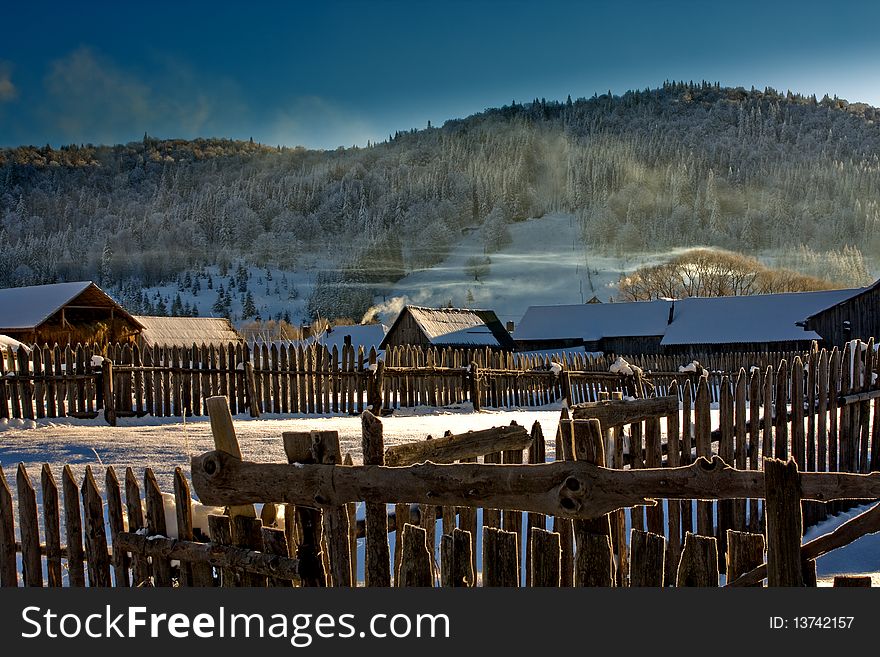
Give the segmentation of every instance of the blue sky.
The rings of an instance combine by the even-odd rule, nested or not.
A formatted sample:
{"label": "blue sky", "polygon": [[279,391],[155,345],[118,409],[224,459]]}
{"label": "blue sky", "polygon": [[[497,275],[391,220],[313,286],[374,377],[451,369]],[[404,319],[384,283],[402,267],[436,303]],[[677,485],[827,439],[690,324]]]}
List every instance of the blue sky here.
{"label": "blue sky", "polygon": [[726,84],[834,95],[880,106],[880,2],[673,2],[656,0],[607,2],[451,0],[447,1],[204,2],[17,3],[3,8],[5,28],[0,45],[0,145],[128,142],[148,133],[158,137],[251,137],[264,143],[327,148],[384,139],[395,130],[424,127],[500,105],[542,97],[559,99],[658,86],[666,79],[705,79]]}

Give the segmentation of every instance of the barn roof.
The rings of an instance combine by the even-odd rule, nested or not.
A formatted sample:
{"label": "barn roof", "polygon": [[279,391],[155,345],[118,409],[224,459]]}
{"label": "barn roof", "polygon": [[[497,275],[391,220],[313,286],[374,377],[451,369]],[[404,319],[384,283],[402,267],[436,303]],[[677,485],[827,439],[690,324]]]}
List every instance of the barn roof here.
{"label": "barn roof", "polygon": [[228,319],[222,318],[200,317],[135,316],[144,327],[141,337],[146,345],[190,347],[194,344],[216,345],[243,342],[242,338],[234,329]]}
{"label": "barn roof", "polygon": [[326,346],[330,351],[335,345],[340,353],[347,335],[351,337],[351,343],[354,347],[363,346],[366,352],[373,346],[378,350],[388,329],[384,324],[378,324],[350,325],[335,326],[323,332],[304,341],[307,344],[315,343]]}
{"label": "barn roof", "polygon": [[642,337],[663,335],[666,328],[671,301],[666,300],[635,302],[599,303],[529,307],[513,334],[515,341],[546,341],[572,339],[581,339],[585,342],[592,342],[608,337]]}
{"label": "barn roof", "polygon": [[[498,347],[513,349],[513,341],[494,311],[456,308],[430,308],[408,305],[403,309],[386,335],[391,335],[405,313],[409,312],[431,344],[439,346]],[[383,339],[383,349],[386,344]]]}
{"label": "barn roof", "polygon": [[821,340],[821,336],[798,325],[815,313],[833,306],[864,291],[864,288],[809,292],[703,298],[688,298],[675,302],[673,321],[667,328],[660,344],[664,345],[775,342]]}
{"label": "barn roof", "polygon": [[91,281],[81,281],[34,286],[0,289],[0,329],[19,330],[35,329],[64,307],[79,297],[84,305],[113,306],[122,315],[138,325],[138,323],[125,309]]}

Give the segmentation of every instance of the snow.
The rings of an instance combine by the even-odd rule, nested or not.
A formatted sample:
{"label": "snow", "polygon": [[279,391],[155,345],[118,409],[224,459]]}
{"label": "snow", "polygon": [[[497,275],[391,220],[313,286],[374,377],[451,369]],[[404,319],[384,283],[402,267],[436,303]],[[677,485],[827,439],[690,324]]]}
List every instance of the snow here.
{"label": "snow", "polygon": [[0,334],[0,351],[6,352],[7,351],[13,351],[19,348],[23,348],[29,352],[30,348],[26,345],[8,336]]}
{"label": "snow", "polygon": [[681,373],[691,372],[696,373],[698,370],[699,365],[698,361],[693,361],[685,366],[679,366],[678,371]]}
{"label": "snow", "polygon": [[362,345],[365,352],[369,352],[370,348],[374,348],[378,351],[381,343],[388,329],[384,324],[375,324],[351,325],[334,326],[318,335],[301,342],[305,345],[310,345],[315,343],[325,346],[332,351],[334,345],[340,354],[344,345],[346,337],[350,337],[351,343],[355,350]]}
{"label": "snow", "polygon": [[0,329],[22,329],[36,327],[53,314],[62,306],[83,292],[91,285],[91,281],[83,281],[45,285],[0,289]]}
{"label": "snow", "polygon": [[821,340],[820,335],[795,324],[820,311],[834,305],[862,291],[862,288],[813,292],[706,298],[688,298],[674,302],[673,321],[665,330],[661,345],[766,342],[809,340]]}
{"label": "snow", "polygon": [[550,306],[538,305],[529,307],[513,334],[515,341],[535,341],[579,338],[587,342],[594,342],[606,337],[629,336],[662,336],[666,330],[670,305],[668,300],[638,302],[561,305]]}
{"label": "snow", "polygon": [[462,329],[431,338],[431,343],[438,346],[447,345],[493,346],[494,347],[499,347],[498,340],[488,327],[473,327]]}
{"label": "snow", "polygon": [[612,373],[616,373],[628,376],[632,376],[636,373],[642,374],[641,368],[630,364],[622,357],[618,357],[614,363],[610,366],[609,371]]}
{"label": "snow", "polygon": [[559,376],[562,372],[563,368],[559,363],[555,361],[551,363],[550,370],[555,376]]}

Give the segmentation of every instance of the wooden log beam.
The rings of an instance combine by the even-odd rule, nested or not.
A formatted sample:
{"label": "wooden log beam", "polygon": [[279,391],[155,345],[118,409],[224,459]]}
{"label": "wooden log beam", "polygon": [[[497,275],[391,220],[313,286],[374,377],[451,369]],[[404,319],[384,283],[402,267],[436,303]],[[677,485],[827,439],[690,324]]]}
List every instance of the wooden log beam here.
{"label": "wooden log beam", "polygon": [[677,395],[644,399],[610,400],[578,404],[571,407],[573,421],[593,419],[599,420],[603,429],[608,429],[653,418],[664,417],[679,410],[679,401]]}
{"label": "wooden log beam", "polygon": [[[653,504],[655,498],[715,500],[764,497],[764,474],[760,471],[740,471],[725,465],[720,458],[700,459],[686,467],[616,471],[583,462],[565,461],[534,465],[438,464],[428,463],[399,468],[372,465],[344,467],[317,464],[294,467],[284,464],[262,464],[238,460],[223,452],[214,451],[192,458],[192,481],[201,501],[209,505],[250,504],[257,502],[289,503],[325,507],[361,500],[377,504],[404,502],[445,506],[492,507],[549,514],[574,519],[595,518],[623,507]],[[802,499],[880,499],[880,472],[868,475],[844,473],[802,473]],[[384,505],[380,516],[386,521]]]}
{"label": "wooden log beam", "polygon": [[482,456],[491,453],[509,450],[523,450],[531,445],[531,438],[525,428],[520,426],[504,426],[437,438],[431,440],[413,442],[390,447],[385,450],[385,466],[405,466],[428,461],[435,463],[451,463],[457,460]]}
{"label": "wooden log beam", "polygon": [[[845,522],[831,532],[816,538],[801,546],[801,562],[815,559],[831,551],[849,544],[867,534],[874,533],[880,531],[880,502],[866,511]],[[767,564],[765,563],[731,581],[726,586],[754,586],[767,577]],[[809,473],[801,473],[802,484]]]}
{"label": "wooden log beam", "polygon": [[299,560],[279,555],[212,543],[201,543],[161,537],[148,537],[141,534],[122,532],[116,536],[116,546],[120,549],[161,560],[179,560],[183,562],[206,564],[219,568],[244,570],[248,572],[278,579],[291,580],[299,580]]}

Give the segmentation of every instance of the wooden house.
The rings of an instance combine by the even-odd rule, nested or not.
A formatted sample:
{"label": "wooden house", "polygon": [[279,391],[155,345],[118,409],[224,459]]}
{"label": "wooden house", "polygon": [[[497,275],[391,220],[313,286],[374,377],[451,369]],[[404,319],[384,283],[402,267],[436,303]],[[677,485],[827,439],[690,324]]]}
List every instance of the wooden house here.
{"label": "wooden house", "polygon": [[852,294],[810,315],[804,323],[806,329],[815,332],[822,337],[827,345],[841,346],[849,340],[860,339],[864,341],[871,337],[880,340],[880,279],[868,287],[852,290]]}
{"label": "wooden house", "polygon": [[652,354],[661,352],[660,343],[667,326],[671,301],[660,300],[628,303],[593,303],[551,306],[530,306],[514,331],[513,337],[518,351],[537,351],[580,347],[589,352],[598,352],[628,354]]}
{"label": "wooden house", "polygon": [[827,347],[842,346],[847,340],[880,337],[880,281],[868,287],[808,292],[633,302],[529,307],[514,333],[518,352],[580,347],[587,351],[621,354],[676,354],[757,351],[806,350],[814,340]]}
{"label": "wooden house", "polygon": [[689,298],[675,301],[670,323],[661,342],[664,353],[807,350],[814,340],[825,346],[840,344],[820,332],[806,327],[806,320],[813,315],[841,303],[859,292],[851,288],[809,292],[703,298]]}
{"label": "wooden house", "polygon": [[55,344],[130,342],[139,334],[143,327],[133,316],[94,283],[89,281],[0,289],[0,333],[25,343]]}
{"label": "wooden house", "polygon": [[190,348],[194,345],[224,346],[230,343],[242,343],[243,339],[233,327],[227,318],[197,317],[135,316],[136,320],[143,325],[144,329],[138,337],[137,342],[140,347],[164,346]]}
{"label": "wooden house", "polygon": [[486,348],[502,350],[513,350],[514,341],[494,311],[453,308],[429,308],[407,305],[402,310],[386,334],[380,345],[382,349],[392,346],[448,347],[469,349],[478,348]]}

